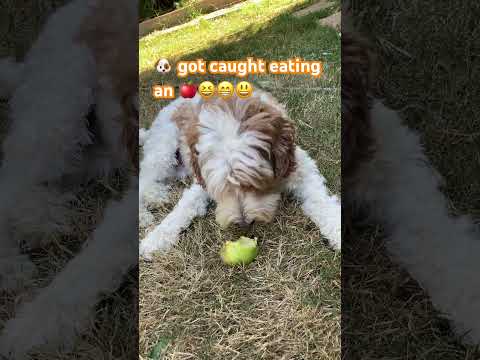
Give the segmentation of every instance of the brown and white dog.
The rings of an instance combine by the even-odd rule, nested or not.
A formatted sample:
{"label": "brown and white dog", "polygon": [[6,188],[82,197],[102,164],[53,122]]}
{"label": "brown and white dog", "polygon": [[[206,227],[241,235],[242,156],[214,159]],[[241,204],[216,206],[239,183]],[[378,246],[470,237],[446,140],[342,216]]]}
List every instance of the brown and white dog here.
{"label": "brown and white dog", "polygon": [[195,216],[204,215],[208,200],[212,199],[216,204],[216,222],[224,228],[234,223],[243,226],[256,222],[271,222],[276,212],[282,193],[290,190],[301,201],[305,213],[315,222],[334,248],[339,249],[341,233],[340,205],[337,198],[330,195],[325,185],[325,180],[319,173],[314,161],[295,144],[295,128],[284,107],[272,95],[257,89],[250,98],[244,99],[233,97],[227,100],[216,98],[204,100],[198,95],[192,99],[177,99],[161,111],[143,139],[144,157],[140,165],[140,224],[146,227],[153,225],[146,206],[151,203],[166,201],[165,181],[181,172],[194,177],[194,185],[186,191],[174,210],[140,243],[140,253],[147,258],[156,250],[165,249],[173,243],[180,232],[187,227]]}

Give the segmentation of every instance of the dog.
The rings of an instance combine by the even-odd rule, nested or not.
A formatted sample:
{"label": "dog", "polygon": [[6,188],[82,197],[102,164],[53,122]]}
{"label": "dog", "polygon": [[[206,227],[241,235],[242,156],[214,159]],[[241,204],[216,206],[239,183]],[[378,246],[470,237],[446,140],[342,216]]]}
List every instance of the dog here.
{"label": "dog", "polygon": [[42,289],[32,301],[21,304],[13,317],[6,322],[0,336],[0,354],[8,358],[22,359],[34,346],[45,345],[70,348],[78,334],[85,330],[95,306],[103,294],[114,291],[122,279],[122,275],[138,263],[138,126],[137,11],[137,1],[74,0],[62,7],[49,18],[37,40],[21,63],[8,59],[1,60],[0,67],[1,95],[9,98],[11,125],[3,144],[3,161],[0,170],[0,286],[5,290],[18,292],[35,278],[36,268],[22,248],[28,251],[44,245],[52,239],[52,233],[69,233],[69,217],[77,215],[70,202],[74,196],[73,192],[63,190],[65,184],[78,186],[94,179],[101,179],[119,170],[130,179],[129,189],[120,200],[112,201],[105,210],[103,219],[92,234],[85,247],[65,267],[47,287]]}
{"label": "dog", "polygon": [[342,184],[344,191],[342,206],[345,229],[344,241],[356,241],[350,232],[355,220],[361,216],[370,221],[383,224],[387,233],[386,245],[389,252],[412,276],[426,290],[435,306],[449,317],[458,335],[463,336],[466,342],[480,343],[480,285],[478,255],[480,251],[480,235],[474,223],[466,216],[453,216],[450,212],[448,201],[441,190],[444,180],[430,163],[423,149],[419,135],[404,124],[399,114],[386,106],[373,95],[372,78],[374,71],[375,58],[367,41],[356,33],[343,32],[342,37]]}
{"label": "dog", "polygon": [[301,201],[304,211],[317,225],[335,249],[341,249],[341,220],[339,199],[335,196],[331,196],[313,160],[295,144],[295,128],[284,107],[270,94],[257,89],[250,98],[242,99],[235,96],[229,99],[216,98],[205,100],[198,95],[192,99],[177,99],[159,113],[150,130],[142,132],[144,157],[140,165],[140,224],[145,227],[152,225],[153,218],[147,209],[148,205],[167,200],[168,180],[181,174],[192,177],[195,183],[186,191],[173,211],[140,243],[140,254],[148,259],[154,251],[166,249],[175,242],[179,233],[187,227],[195,216],[204,216],[209,199],[216,203],[215,220],[223,229],[234,224],[245,228],[255,222],[271,222],[276,213],[282,193],[290,191]]}

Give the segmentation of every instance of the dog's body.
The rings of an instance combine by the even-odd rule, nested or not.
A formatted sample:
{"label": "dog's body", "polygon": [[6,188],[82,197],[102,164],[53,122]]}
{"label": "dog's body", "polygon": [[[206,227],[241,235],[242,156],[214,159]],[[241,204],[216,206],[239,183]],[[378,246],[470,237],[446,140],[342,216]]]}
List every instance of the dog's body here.
{"label": "dog's body", "polygon": [[[3,96],[10,96],[10,110],[11,126],[3,144],[3,160],[0,172],[0,286],[11,291],[17,290],[26,284],[35,275],[35,267],[20,249],[20,244],[31,250],[51,240],[54,233],[69,233],[69,216],[74,215],[74,210],[69,202],[75,194],[64,191],[65,181],[79,185],[91,179],[107,176],[117,170],[136,172],[138,147],[138,71],[136,67],[137,3],[128,0],[116,1],[76,0],[61,8],[50,17],[42,32],[21,64],[8,59],[0,63],[0,78]],[[137,179],[132,175],[128,193],[119,203],[113,202],[106,208],[104,221],[95,230],[87,247],[70,262],[47,288],[43,289],[33,301],[19,307],[14,317],[6,323],[0,338],[0,354],[17,359],[23,356],[35,345],[67,345],[72,343],[77,332],[82,330],[91,311],[102,293],[114,290],[125,272],[136,263],[136,236],[137,226],[136,211]]]}
{"label": "dog's body", "polygon": [[[388,235],[387,249],[410,273],[430,295],[433,303],[451,319],[459,336],[468,333],[467,339],[480,342],[480,266],[478,260],[480,252],[480,235],[472,222],[466,217],[454,217],[450,213],[447,199],[441,191],[442,179],[429,162],[417,134],[404,125],[399,115],[369,95],[370,85],[371,60],[367,43],[353,34],[344,33],[342,37],[342,154],[345,161],[342,165],[344,195],[342,204],[345,223],[349,227],[359,211],[369,214],[370,219],[384,224]],[[347,235],[346,240],[355,238]]]}
{"label": "dog's body", "polygon": [[[232,224],[247,225],[255,221],[268,222],[272,220],[283,192],[292,191],[302,202],[304,210],[318,226],[333,247],[339,249],[341,232],[340,206],[336,197],[330,196],[325,186],[325,180],[318,172],[314,163],[305,152],[296,146],[294,140],[294,127],[285,110],[270,94],[257,89],[250,99],[241,99],[234,97],[228,100],[219,99],[203,100],[197,95],[194,99],[178,99],[162,110],[149,131],[143,134],[144,156],[140,166],[140,223],[144,226],[151,226],[152,218],[146,208],[152,202],[164,201],[166,197],[166,180],[179,174],[188,174],[194,177],[194,185],[186,193],[172,213],[141,242],[141,254],[147,257],[154,251],[167,248],[175,241],[180,231],[187,227],[195,216],[204,215],[208,200],[213,199],[216,204],[216,220],[220,226],[226,227]],[[175,155],[178,149],[182,164]]]}

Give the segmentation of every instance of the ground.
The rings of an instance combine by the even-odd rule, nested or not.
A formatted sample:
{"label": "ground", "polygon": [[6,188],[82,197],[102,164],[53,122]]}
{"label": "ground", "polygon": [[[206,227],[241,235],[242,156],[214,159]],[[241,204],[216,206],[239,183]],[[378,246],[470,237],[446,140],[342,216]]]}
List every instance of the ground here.
{"label": "ground", "polygon": [[[221,230],[215,223],[212,208],[206,218],[198,219],[182,236],[178,244],[168,253],[156,256],[152,263],[140,262],[140,353],[144,360],[153,349],[163,352],[165,359],[337,359],[340,355],[340,255],[328,248],[317,228],[302,213],[298,203],[287,197],[272,224],[257,226],[247,234],[259,237],[260,253],[255,262],[244,268],[231,269],[221,262],[218,252],[223,242],[242,235],[237,229]],[[154,70],[155,61],[164,56],[172,63],[180,59],[242,59],[249,56],[275,60],[296,56],[324,60],[325,76],[318,80],[305,76],[264,76],[246,79],[270,92],[285,104],[298,130],[298,143],[315,159],[331,190],[340,195],[340,38],[336,30],[318,25],[318,19],[331,14],[336,8],[331,7],[299,19],[292,18],[291,12],[308,3],[304,1],[272,0],[255,5],[250,4],[243,10],[209,22],[201,21],[198,26],[169,34],[154,33],[140,40],[141,125],[147,127],[165,103],[151,100],[150,89],[153,84],[169,84],[178,86],[180,82],[172,73],[163,77]],[[173,188],[172,203],[154,211],[158,222],[170,211],[185,185],[179,183]],[[197,83],[199,78],[187,78]]]}
{"label": "ground", "polygon": [[[475,15],[479,10],[477,2],[465,2],[454,8],[432,0],[405,6],[382,1],[369,1],[367,9],[363,1],[351,1],[358,27],[371,41],[378,56],[379,73],[375,80],[379,95],[391,107],[399,111],[410,127],[419,131],[427,154],[433,164],[446,179],[445,192],[450,201],[453,214],[470,214],[476,223],[480,221],[480,140],[479,95],[480,68],[477,35],[480,29]],[[366,359],[414,359],[471,360],[480,358],[478,347],[462,345],[459,338],[454,336],[448,322],[437,313],[428,296],[413,279],[386,254],[383,242],[384,234],[379,226],[372,225],[366,228],[359,228],[355,242],[343,248],[343,273],[348,281],[342,288],[342,309],[345,320],[343,331],[353,358]]]}

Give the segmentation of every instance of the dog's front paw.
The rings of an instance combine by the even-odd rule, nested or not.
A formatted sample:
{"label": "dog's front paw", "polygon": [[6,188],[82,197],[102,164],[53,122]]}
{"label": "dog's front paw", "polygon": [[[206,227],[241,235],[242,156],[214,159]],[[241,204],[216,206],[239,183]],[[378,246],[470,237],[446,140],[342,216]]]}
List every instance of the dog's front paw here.
{"label": "dog's front paw", "polygon": [[0,290],[9,291],[15,291],[26,286],[31,282],[33,277],[37,274],[37,267],[32,263],[27,255],[15,255],[6,257],[0,258]]}
{"label": "dog's front paw", "polygon": [[139,252],[141,257],[146,260],[151,260],[153,253],[162,250],[167,250],[176,240],[177,236],[161,228],[157,228],[147,235],[147,237],[142,240],[139,247]]}

